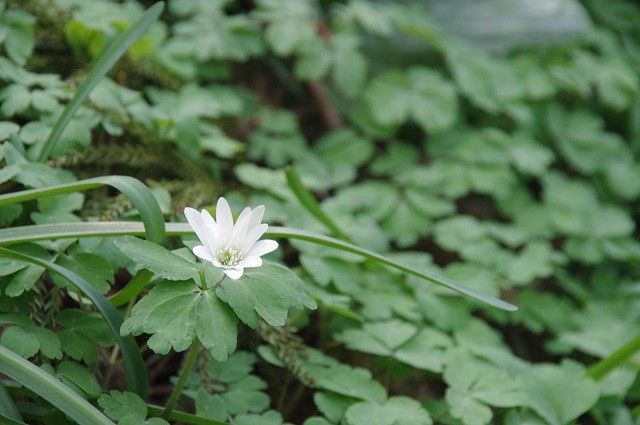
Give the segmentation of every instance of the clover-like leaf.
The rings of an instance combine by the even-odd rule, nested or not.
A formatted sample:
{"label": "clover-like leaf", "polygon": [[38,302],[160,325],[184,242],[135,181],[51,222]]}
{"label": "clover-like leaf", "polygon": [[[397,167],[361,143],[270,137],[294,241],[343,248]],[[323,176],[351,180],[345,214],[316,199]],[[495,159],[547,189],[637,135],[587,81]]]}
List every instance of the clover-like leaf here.
{"label": "clover-like leaf", "polygon": [[355,404],[347,409],[345,416],[347,425],[431,425],[432,421],[428,412],[416,401],[408,397],[401,396],[393,397],[382,403],[366,402],[362,402]]}

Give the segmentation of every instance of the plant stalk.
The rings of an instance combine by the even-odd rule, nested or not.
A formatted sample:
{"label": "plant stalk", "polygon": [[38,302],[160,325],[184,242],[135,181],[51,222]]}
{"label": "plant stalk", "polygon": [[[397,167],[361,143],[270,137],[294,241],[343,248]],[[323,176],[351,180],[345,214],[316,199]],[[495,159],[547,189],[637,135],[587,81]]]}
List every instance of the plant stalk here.
{"label": "plant stalk", "polygon": [[190,347],[182,369],[177,382],[173,390],[161,416],[165,420],[169,419],[172,412],[175,408],[180,397],[185,384],[192,368],[197,358],[198,353],[201,347],[197,337]]}
{"label": "plant stalk", "polygon": [[628,361],[633,355],[640,351],[640,334],[638,334],[628,342],[610,355],[588,368],[587,375],[596,380],[600,380],[607,376],[611,372]]}

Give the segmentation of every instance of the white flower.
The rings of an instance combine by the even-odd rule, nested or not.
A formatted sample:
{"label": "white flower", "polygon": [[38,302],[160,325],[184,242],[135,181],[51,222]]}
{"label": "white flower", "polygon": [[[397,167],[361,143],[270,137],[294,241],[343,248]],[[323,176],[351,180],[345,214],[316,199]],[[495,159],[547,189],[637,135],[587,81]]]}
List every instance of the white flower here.
{"label": "white flower", "polygon": [[261,256],[274,251],[278,246],[278,242],[271,240],[259,240],[268,228],[268,224],[261,224],[265,208],[264,206],[259,206],[253,209],[247,207],[242,211],[234,225],[229,203],[222,197],[218,199],[216,210],[216,221],[209,212],[204,209],[200,212],[192,208],[185,208],[184,213],[188,222],[198,237],[201,243],[193,248],[193,252],[197,257],[210,262],[216,267],[220,268],[231,279],[239,279],[243,274],[245,268],[262,266]]}

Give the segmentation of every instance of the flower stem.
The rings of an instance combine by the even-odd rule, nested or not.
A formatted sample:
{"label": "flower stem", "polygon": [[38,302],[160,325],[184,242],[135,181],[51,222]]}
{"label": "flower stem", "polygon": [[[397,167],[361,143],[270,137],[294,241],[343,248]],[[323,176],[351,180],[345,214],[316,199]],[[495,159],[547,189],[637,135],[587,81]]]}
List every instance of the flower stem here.
{"label": "flower stem", "polygon": [[201,283],[203,291],[208,289],[207,286],[204,268],[200,268],[199,273]]}
{"label": "flower stem", "polygon": [[607,357],[594,364],[587,371],[588,375],[595,380],[600,380],[607,376],[612,371],[625,363],[635,354],[640,350],[640,334],[637,335],[624,345]]}
{"label": "flower stem", "polygon": [[166,420],[170,415],[176,406],[188,377],[197,357],[199,351],[201,347],[197,338],[191,345],[187,354],[187,356],[177,382],[164,409],[161,417]]}

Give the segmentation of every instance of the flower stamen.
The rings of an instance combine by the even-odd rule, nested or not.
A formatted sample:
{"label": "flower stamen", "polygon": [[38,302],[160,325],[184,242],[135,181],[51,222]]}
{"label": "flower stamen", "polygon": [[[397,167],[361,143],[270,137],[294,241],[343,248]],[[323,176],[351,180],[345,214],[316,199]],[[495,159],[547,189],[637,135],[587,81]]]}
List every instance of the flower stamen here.
{"label": "flower stamen", "polygon": [[225,266],[231,266],[236,265],[240,258],[240,254],[238,250],[234,248],[227,247],[218,251],[217,255],[217,259],[219,263]]}

